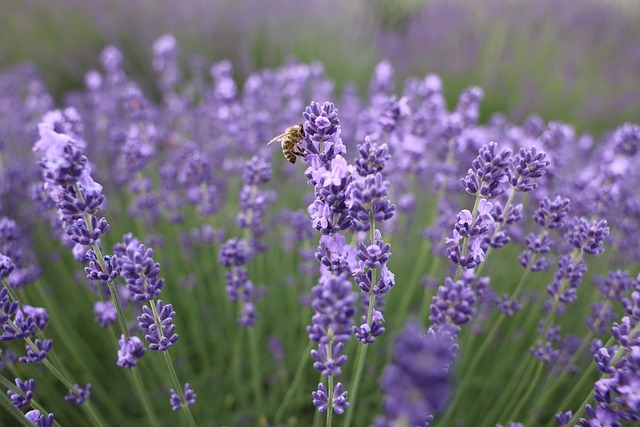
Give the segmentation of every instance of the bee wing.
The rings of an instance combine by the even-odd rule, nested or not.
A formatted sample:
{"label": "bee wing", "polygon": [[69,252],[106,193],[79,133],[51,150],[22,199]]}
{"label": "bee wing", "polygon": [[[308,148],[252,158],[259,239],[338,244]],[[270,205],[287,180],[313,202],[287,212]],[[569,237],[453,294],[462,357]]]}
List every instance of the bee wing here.
{"label": "bee wing", "polygon": [[283,133],[279,135],[270,140],[267,145],[269,145],[275,142],[280,142],[286,135],[286,133]]}

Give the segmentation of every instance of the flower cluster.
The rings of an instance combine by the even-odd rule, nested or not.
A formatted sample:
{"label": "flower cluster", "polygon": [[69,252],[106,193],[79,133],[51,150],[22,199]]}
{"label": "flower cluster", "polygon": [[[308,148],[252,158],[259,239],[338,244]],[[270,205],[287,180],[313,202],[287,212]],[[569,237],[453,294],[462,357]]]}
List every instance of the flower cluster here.
{"label": "flower cluster", "polygon": [[377,427],[389,427],[398,425],[417,426],[428,425],[435,415],[445,409],[453,388],[453,375],[451,371],[451,365],[456,358],[458,347],[453,336],[446,329],[439,330],[429,329],[425,334],[415,322],[409,322],[395,341],[392,361],[382,375],[380,385],[384,393],[382,404],[386,417],[377,419],[373,425]]}
{"label": "flower cluster", "polygon": [[225,274],[227,295],[231,302],[241,301],[242,305],[236,322],[246,329],[253,326],[257,320],[257,314],[253,303],[254,291],[253,283],[248,277],[247,262],[255,256],[256,252],[267,250],[259,239],[267,230],[262,224],[266,205],[269,199],[268,193],[258,187],[270,182],[271,174],[271,167],[268,162],[254,155],[245,165],[243,176],[244,183],[239,195],[239,211],[236,217],[236,222],[245,232],[243,238],[232,237],[221,245],[218,260],[220,264],[229,269]]}
{"label": "flower cluster", "polygon": [[313,394],[313,404],[322,412],[329,410],[341,414],[348,405],[347,396],[340,382],[333,386],[333,377],[341,374],[341,368],[347,361],[347,356],[342,354],[345,343],[349,340],[355,309],[356,294],[352,292],[349,280],[354,262],[354,252],[345,242],[345,237],[339,233],[353,224],[346,202],[346,189],[353,179],[344,156],[346,149],[340,137],[341,130],[338,117],[338,111],[332,103],[319,104],[313,101],[304,111],[305,143],[302,147],[308,167],[305,173],[309,185],[313,186],[315,199],[308,209],[314,228],[322,233],[319,246],[315,256],[320,261],[322,274],[319,282],[312,290],[312,306],[314,313],[311,324],[307,329],[310,341],[318,343],[318,350],[311,350],[315,369],[328,377],[329,389],[322,382]]}
{"label": "flower cluster", "polygon": [[[385,417],[373,421],[375,426],[459,425],[517,419],[537,426],[545,414],[555,412],[553,397],[568,391],[568,403],[582,393],[589,405],[558,415],[558,424],[592,426],[637,423],[640,286],[634,269],[640,259],[640,170],[635,167],[640,153],[640,127],[628,122],[597,137],[578,133],[571,125],[530,116],[518,125],[499,112],[479,122],[483,89],[469,86],[450,109],[438,75],[409,78],[396,94],[393,67],[387,60],[377,66],[364,98],[348,83],[339,97],[320,63],[301,64],[292,59],[284,67],[253,72],[241,84],[229,60],[208,66],[200,57],[182,61],[175,37],[165,34],[152,47],[158,87],[153,97],[145,93],[148,84],[131,80],[122,54],[111,45],[100,55],[101,69],[87,72],[84,89],[65,95],[63,109],[46,113],[55,106],[33,66],[0,72],[0,339],[3,394],[23,413],[29,422],[51,426],[53,418],[36,399],[41,391],[69,390],[57,400],[73,403],[56,417],[105,426],[146,415],[152,425],[159,424],[151,401],[161,388],[169,392],[162,416],[182,417],[175,424],[196,425],[190,413],[197,397],[190,384],[178,381],[178,372],[200,372],[204,382],[229,394],[193,414],[229,425],[286,424],[297,390],[316,387],[311,395],[316,413],[343,414],[347,426],[355,414],[373,417],[358,401],[372,407],[381,402]],[[268,139],[286,128],[304,109],[298,167],[285,161]],[[130,384],[112,388],[139,398],[121,412],[99,413],[112,403],[91,406],[120,366]],[[470,334],[459,341],[464,344],[456,393],[442,419],[452,391],[452,372],[460,329],[468,323]],[[84,267],[74,275],[67,256],[44,235],[50,229]],[[94,314],[99,327],[116,331],[111,343],[98,342],[100,334],[84,335]],[[231,317],[248,331],[249,347],[222,321]],[[290,368],[299,349],[300,333],[311,341],[294,375]],[[308,383],[303,371],[309,357],[321,380]],[[423,324],[409,324],[391,347],[398,329],[413,311]],[[26,142],[34,141],[45,186]],[[227,298],[219,298],[216,275],[224,275]],[[415,224],[426,229],[421,247],[415,248]],[[65,386],[39,381],[44,368]],[[147,352],[166,363],[166,369],[141,359]],[[595,368],[601,372],[593,390],[584,385]],[[272,301],[263,305],[265,324],[257,324],[258,300]],[[62,362],[77,353],[79,366],[67,370]],[[541,283],[531,273],[550,269],[548,281]],[[265,399],[264,389],[285,394],[283,399]],[[128,234],[111,249],[113,230]],[[397,281],[408,285],[399,295],[389,294]],[[580,289],[584,277],[594,277],[592,290]],[[261,349],[266,343],[274,356],[261,361]],[[506,379],[506,383],[486,388],[486,379]],[[279,179],[273,192],[264,189],[273,176]],[[189,346],[171,348],[190,333]],[[305,179],[314,192],[301,198]],[[68,378],[70,372],[85,372],[90,378]],[[275,328],[267,336],[250,326]],[[311,413],[304,413],[298,422],[309,425]],[[271,288],[254,285],[258,280],[274,282]],[[223,271],[207,262],[216,255]],[[601,255],[610,253],[592,264],[587,255]],[[54,327],[55,345],[44,333]],[[256,402],[249,414],[240,403]],[[237,203],[226,203],[229,194],[237,194]],[[118,357],[103,364],[100,354]],[[274,401],[282,405],[271,420]],[[382,373],[380,383],[366,377]],[[88,288],[73,289],[88,278]],[[94,301],[93,311],[81,302]]]}
{"label": "flower cluster", "polygon": [[391,256],[390,245],[382,240],[382,235],[376,225],[393,218],[396,208],[388,199],[389,182],[382,179],[385,165],[391,158],[386,144],[377,144],[370,138],[365,138],[365,142],[358,145],[359,157],[355,160],[357,174],[346,190],[347,204],[353,223],[352,228],[357,231],[368,231],[368,240],[358,242],[358,268],[354,271],[356,280],[367,306],[366,314],[362,316],[360,327],[354,326],[354,334],[361,344],[370,344],[384,332],[382,312],[376,309],[376,304],[381,305],[384,297],[395,284],[394,274],[388,269],[387,264]]}
{"label": "flower cluster", "polygon": [[[52,200],[57,203],[58,211],[70,240],[82,249],[89,264],[85,269],[87,279],[107,284],[107,294],[111,296],[111,303],[120,319],[122,329],[117,365],[126,368],[137,366],[138,360],[145,352],[144,344],[136,337],[129,335],[125,326],[119,292],[114,282],[119,276],[123,277],[132,300],[143,305],[143,312],[138,321],[151,350],[166,351],[179,339],[172,321],[175,315],[170,304],[165,305],[161,300],[155,301],[164,286],[164,279],[159,277],[160,268],[153,258],[153,250],[146,247],[130,233],[124,237],[124,242],[114,246],[114,255],[102,256],[100,238],[110,229],[105,217],[98,220],[95,214],[102,209],[105,198],[102,194],[102,186],[93,180],[87,158],[84,154],[85,142],[80,139],[80,119],[75,109],[47,113],[38,127],[40,136],[33,149],[44,153],[40,163],[46,188]],[[100,309],[96,308],[99,323],[107,327],[113,317],[112,311],[104,300]],[[85,401],[91,391],[89,387],[71,392],[71,398],[78,403]]]}

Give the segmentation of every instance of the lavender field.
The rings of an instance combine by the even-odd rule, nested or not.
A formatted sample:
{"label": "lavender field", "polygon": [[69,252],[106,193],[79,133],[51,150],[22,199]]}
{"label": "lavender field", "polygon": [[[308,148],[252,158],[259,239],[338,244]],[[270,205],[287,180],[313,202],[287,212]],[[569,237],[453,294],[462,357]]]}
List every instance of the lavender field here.
{"label": "lavender field", "polygon": [[[118,43],[124,22],[149,9],[116,2],[122,21],[105,12],[101,21],[83,21],[87,51],[49,65],[35,46],[32,63],[6,64],[0,75],[0,426],[340,426],[407,427],[632,426],[640,421],[640,130],[640,32],[631,24],[637,12],[622,1],[614,7],[586,1],[583,9],[542,1],[523,19],[502,0],[492,0],[476,15],[467,2],[437,0],[425,4],[376,2],[361,10],[356,1],[335,19],[359,24],[308,26],[301,55],[290,36],[327,10],[310,6],[291,27],[258,17],[269,6],[250,2],[245,32],[224,32],[224,18],[238,15],[243,9],[196,3],[173,16],[164,5],[146,18],[162,24],[141,26],[136,43]],[[61,0],[59,8],[89,15],[110,10],[105,3]],[[214,8],[221,28],[215,37],[193,23]],[[513,33],[532,48],[530,58],[518,57]],[[19,17],[42,9],[9,3]],[[505,14],[498,30],[490,31],[488,15]],[[213,54],[197,33],[218,40]],[[444,35],[453,27],[461,30],[451,40]],[[70,68],[66,84],[58,64]],[[90,59],[93,43],[101,47]]]}

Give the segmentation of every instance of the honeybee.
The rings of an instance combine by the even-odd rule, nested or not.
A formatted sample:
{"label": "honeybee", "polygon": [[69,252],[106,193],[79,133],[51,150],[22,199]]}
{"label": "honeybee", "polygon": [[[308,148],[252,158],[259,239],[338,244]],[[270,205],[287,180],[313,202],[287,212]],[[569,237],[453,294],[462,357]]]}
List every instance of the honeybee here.
{"label": "honeybee", "polygon": [[299,124],[288,127],[285,132],[273,138],[267,145],[275,142],[280,141],[284,156],[290,163],[294,164],[298,156],[304,157],[305,156],[299,145],[305,136],[303,125]]}

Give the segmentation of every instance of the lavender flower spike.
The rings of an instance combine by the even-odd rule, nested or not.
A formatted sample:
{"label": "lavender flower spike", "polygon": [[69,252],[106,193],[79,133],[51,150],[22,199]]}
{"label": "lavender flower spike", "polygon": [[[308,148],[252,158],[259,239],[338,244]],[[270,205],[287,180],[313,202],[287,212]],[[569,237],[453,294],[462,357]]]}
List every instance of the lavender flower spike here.
{"label": "lavender flower spike", "polygon": [[[456,359],[458,346],[455,342],[455,338],[444,328],[437,330],[430,328],[425,336],[415,321],[410,321],[395,341],[392,363],[385,369],[381,381],[381,387],[384,393],[383,407],[387,420],[393,425],[423,426],[432,416],[446,409],[452,388],[451,364]],[[402,421],[406,424],[394,424]]]}
{"label": "lavender flower spike", "polygon": [[511,154],[511,150],[505,149],[498,153],[497,143],[491,142],[480,148],[478,156],[472,163],[472,168],[468,170],[467,176],[460,180],[467,193],[489,199],[494,198],[505,192],[505,188],[500,185],[508,180],[507,171]]}

